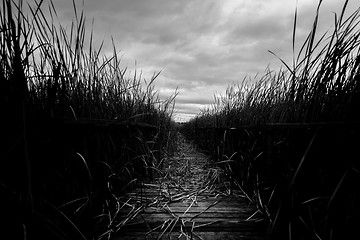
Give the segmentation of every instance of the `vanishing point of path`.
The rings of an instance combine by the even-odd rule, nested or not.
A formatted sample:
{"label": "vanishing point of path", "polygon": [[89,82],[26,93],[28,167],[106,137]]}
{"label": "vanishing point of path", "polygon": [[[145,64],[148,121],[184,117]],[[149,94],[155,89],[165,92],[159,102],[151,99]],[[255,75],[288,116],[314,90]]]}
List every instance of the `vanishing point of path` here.
{"label": "vanishing point of path", "polygon": [[265,234],[261,227],[261,220],[256,213],[256,208],[235,185],[230,183],[221,169],[212,164],[207,156],[200,152],[190,143],[186,142],[183,136],[179,134],[178,141],[178,150],[176,154],[165,161],[162,176],[149,183],[145,183],[128,196],[122,204],[121,209],[123,216],[119,226],[119,230],[114,239],[201,239],[265,239]]}

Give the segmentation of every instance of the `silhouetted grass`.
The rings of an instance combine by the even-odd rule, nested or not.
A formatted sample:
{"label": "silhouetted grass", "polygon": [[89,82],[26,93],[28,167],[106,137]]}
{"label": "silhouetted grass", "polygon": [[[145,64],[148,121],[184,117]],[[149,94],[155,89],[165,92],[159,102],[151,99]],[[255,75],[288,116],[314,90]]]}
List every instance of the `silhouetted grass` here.
{"label": "silhouetted grass", "polygon": [[125,69],[121,68],[117,49],[114,44],[112,56],[106,56],[101,53],[103,43],[97,49],[93,44],[93,33],[87,34],[84,11],[78,11],[73,0],[74,18],[68,30],[58,23],[57,14],[53,1],[45,8],[41,0],[26,4],[22,1],[3,0],[0,11],[0,81],[1,134],[2,139],[0,168],[1,218],[11,239],[36,239],[40,238],[59,239],[84,239],[107,238],[111,236],[116,228],[117,220],[122,204],[122,196],[141,180],[153,177],[167,151],[173,144],[174,124],[171,119],[174,96],[164,101],[160,100],[153,85],[158,73],[147,82],[143,81],[140,73],[134,71],[132,79]]}
{"label": "silhouetted grass", "polygon": [[[345,17],[348,1],[346,1],[340,15],[335,14],[334,28],[332,32],[318,35],[318,24],[321,0],[311,30],[291,65],[281,60],[285,67],[277,71],[266,70],[265,74],[256,81],[245,80],[241,83],[229,86],[224,96],[216,97],[212,107],[203,111],[183,127],[183,131],[190,137],[196,140],[197,144],[211,153],[216,161],[222,161],[231,158],[233,163],[225,166],[253,199],[269,224],[269,231],[276,238],[301,239],[339,239],[357,232],[356,226],[358,222],[355,217],[359,212],[359,207],[355,204],[359,199],[359,167],[357,146],[359,142],[360,77],[359,38],[360,8]],[[297,13],[296,9],[293,36],[293,50],[295,44]]]}

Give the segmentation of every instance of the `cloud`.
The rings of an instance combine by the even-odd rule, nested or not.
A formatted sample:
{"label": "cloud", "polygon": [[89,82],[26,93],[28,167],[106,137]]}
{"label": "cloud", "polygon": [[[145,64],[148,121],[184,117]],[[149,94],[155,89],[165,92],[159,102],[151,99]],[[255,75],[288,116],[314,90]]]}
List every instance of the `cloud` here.
{"label": "cloud", "polygon": [[[84,0],[87,20],[94,18],[94,39],[98,45],[105,39],[104,54],[112,53],[111,35],[122,57],[122,66],[134,71],[135,67],[143,72],[145,78],[150,79],[154,72],[162,71],[155,83],[161,97],[165,98],[171,95],[178,86],[180,91],[176,101],[176,111],[186,119],[198,112],[201,107],[210,105],[215,94],[224,92],[227,86],[233,82],[242,81],[245,76],[254,77],[257,73],[262,74],[265,68],[270,64],[271,68],[278,69],[281,65],[279,60],[267,51],[270,50],[289,63],[292,58],[292,34],[295,6],[298,1],[297,44],[298,48],[309,32],[316,12],[317,1],[309,0],[288,1],[282,0],[220,0],[148,0],[144,1],[136,0]],[[340,12],[343,2],[336,0],[323,1],[319,24],[319,33],[326,31],[334,23],[334,15],[333,11]],[[73,18],[73,13],[71,1],[55,1],[60,20],[67,22]],[[349,9],[353,10],[359,5],[357,0],[349,0]],[[76,1],[80,8],[82,1]]]}

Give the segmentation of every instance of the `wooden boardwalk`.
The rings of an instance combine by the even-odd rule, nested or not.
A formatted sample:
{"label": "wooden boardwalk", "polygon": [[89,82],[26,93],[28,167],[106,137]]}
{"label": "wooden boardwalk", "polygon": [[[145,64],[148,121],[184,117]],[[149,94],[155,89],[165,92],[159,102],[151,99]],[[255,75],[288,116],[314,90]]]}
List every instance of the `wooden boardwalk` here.
{"label": "wooden boardwalk", "polygon": [[137,189],[121,202],[121,220],[118,226],[118,231],[113,239],[222,239],[266,239],[261,218],[257,213],[257,209],[239,189],[227,180],[222,170],[210,164],[206,155],[199,152],[180,136],[178,153],[164,163],[165,169],[161,177],[150,183],[144,183]]}

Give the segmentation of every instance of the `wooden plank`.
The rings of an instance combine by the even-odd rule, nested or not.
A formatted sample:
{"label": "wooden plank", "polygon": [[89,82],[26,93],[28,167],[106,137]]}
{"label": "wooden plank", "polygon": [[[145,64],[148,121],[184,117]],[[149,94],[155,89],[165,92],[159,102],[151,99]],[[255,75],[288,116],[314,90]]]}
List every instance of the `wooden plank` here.
{"label": "wooden plank", "polygon": [[[189,214],[197,214],[202,212],[208,214],[213,214],[218,213],[219,215],[226,214],[243,214],[243,216],[248,215],[252,215],[256,211],[252,208],[240,208],[236,207],[222,208],[214,208],[210,210],[208,210],[204,207],[200,208],[192,207],[188,209],[189,208],[177,207],[173,207],[169,210],[173,213],[177,215],[182,215],[186,210],[188,215]],[[146,209],[140,214],[158,214],[166,212],[166,210],[161,208],[157,208],[155,209]],[[131,209],[123,209],[119,212],[124,216],[126,216],[126,214],[130,212]],[[248,218],[248,216],[245,217]]]}
{"label": "wooden plank", "polygon": [[[221,232],[239,232],[237,231],[260,233],[258,226],[253,224],[253,222],[246,222],[224,221],[219,220],[207,221],[186,221],[182,223],[180,219],[180,221],[176,222],[175,226],[173,229],[174,231],[178,231],[182,229],[189,230],[193,229],[193,231],[214,232],[220,231]],[[166,221],[164,220],[151,221],[147,222],[143,221],[133,222],[129,224],[122,228],[120,232],[126,233],[127,232],[148,232],[154,229],[161,229],[158,227],[166,225]],[[173,219],[172,224],[175,223],[176,219]],[[167,223],[171,223],[168,221]]]}
{"label": "wooden plank", "polygon": [[[254,210],[254,207],[250,205],[246,204],[242,204],[234,202],[233,203],[229,202],[220,202],[215,205],[211,206],[213,205],[210,203],[198,201],[198,202],[192,205],[191,204],[191,202],[186,203],[180,202],[172,203],[168,203],[167,205],[171,210],[176,211],[182,211],[182,209],[187,209],[190,205],[191,205],[190,210],[195,211],[202,211],[209,207],[209,211],[220,211],[218,210],[224,211],[228,211],[239,210],[239,212],[248,211]],[[157,208],[160,209],[165,206],[165,203],[162,204],[157,206],[150,207],[145,209],[145,211],[149,211],[153,210]],[[127,211],[132,208],[128,207],[124,207],[122,211]]]}
{"label": "wooden plank", "polygon": [[173,198],[184,196],[195,196],[196,194],[197,199],[215,200],[220,200],[230,202],[240,202],[249,203],[249,200],[244,197],[246,196],[240,195],[219,195],[219,193],[209,193],[204,191],[200,192],[196,191],[179,191],[173,192],[169,195],[168,191],[163,190],[159,193],[158,189],[153,191],[148,190],[141,192],[140,190],[136,190],[136,192],[129,194],[128,198],[139,198],[143,197],[147,198],[166,197],[170,196]]}
{"label": "wooden plank", "polygon": [[[206,210],[207,213],[217,213],[221,214],[230,213],[238,214],[243,213],[251,213],[255,210],[254,209],[253,207],[242,207],[240,208],[236,206],[235,208],[234,206],[223,208],[225,207],[217,207],[215,206],[208,210],[207,209],[206,207],[201,207],[193,206],[188,209],[188,207],[169,207],[172,212],[177,214],[185,212],[187,209],[187,213],[197,213],[202,212]],[[155,213],[164,212],[165,210],[158,208],[150,208],[144,210],[144,213]]]}
{"label": "wooden plank", "polygon": [[[251,240],[249,239],[255,240],[259,240],[266,239],[261,235],[255,235],[251,232],[252,233],[242,232],[195,232],[195,234],[187,233],[187,235],[179,232],[173,232],[171,233],[166,233],[159,239],[176,240],[176,239],[183,240],[192,239],[196,240],[201,239],[225,240],[223,239],[230,240]],[[116,240],[126,240],[147,239],[158,239],[162,232],[157,232],[146,235],[143,233],[129,232],[131,233],[124,234],[113,239]]]}
{"label": "wooden plank", "polygon": [[186,220],[190,220],[193,218],[198,221],[208,221],[207,218],[217,218],[222,220],[220,221],[225,221],[233,219],[237,219],[240,221],[244,221],[238,219],[246,219],[253,214],[246,212],[193,212],[187,212],[184,216],[183,212],[177,212],[179,213],[173,212],[169,213],[161,212],[147,212],[145,213],[140,213],[142,219],[146,219],[144,220],[151,219],[156,220],[161,219],[159,220],[171,218],[174,216],[177,217],[182,217],[180,218]]}
{"label": "wooden plank", "polygon": [[[242,224],[247,223],[243,220],[239,220],[239,218],[242,218],[245,216],[237,215],[238,218],[233,217],[221,216],[213,215],[201,216],[203,215],[198,216],[194,216],[197,214],[192,215],[178,216],[174,217],[172,215],[168,214],[161,214],[143,215],[142,213],[142,215],[130,222],[131,223],[137,223],[137,222],[141,223],[148,222],[146,223],[160,222],[164,222],[164,219],[171,219],[175,220],[179,217],[180,220],[195,222],[204,224],[205,223],[212,223],[218,221],[224,223],[221,225],[228,225],[228,223],[240,224],[242,227]],[[246,216],[245,219],[250,216],[250,215]],[[195,217],[197,218],[192,218]]]}

